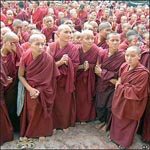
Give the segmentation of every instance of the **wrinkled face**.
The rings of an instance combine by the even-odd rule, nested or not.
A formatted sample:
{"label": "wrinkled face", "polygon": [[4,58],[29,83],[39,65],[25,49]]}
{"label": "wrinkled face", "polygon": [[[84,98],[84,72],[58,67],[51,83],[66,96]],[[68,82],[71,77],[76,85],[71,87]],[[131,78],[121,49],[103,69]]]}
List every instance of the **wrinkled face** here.
{"label": "wrinkled face", "polygon": [[120,43],[120,36],[118,35],[110,35],[109,40],[108,38],[107,43],[109,46],[110,51],[114,52],[117,51]]}
{"label": "wrinkled face", "polygon": [[31,43],[30,45],[31,49],[38,53],[41,53],[42,52],[45,45],[45,41],[44,38],[40,37],[39,37],[32,42]]}
{"label": "wrinkled face", "polygon": [[52,28],[54,25],[54,20],[51,18],[47,18],[45,22],[46,27],[48,28]]}
{"label": "wrinkled face", "polygon": [[132,49],[134,50],[127,50],[125,54],[125,59],[127,63],[129,66],[134,68],[135,67],[136,67],[139,62],[140,58],[140,55],[135,51],[137,50]]}
{"label": "wrinkled face", "polygon": [[71,39],[71,35],[72,33],[70,28],[68,27],[69,28],[65,28],[59,32],[58,33],[59,39],[65,42],[67,42]]}
{"label": "wrinkled face", "polygon": [[84,34],[82,38],[82,45],[86,47],[90,48],[94,42],[94,35],[89,33],[85,34]]}

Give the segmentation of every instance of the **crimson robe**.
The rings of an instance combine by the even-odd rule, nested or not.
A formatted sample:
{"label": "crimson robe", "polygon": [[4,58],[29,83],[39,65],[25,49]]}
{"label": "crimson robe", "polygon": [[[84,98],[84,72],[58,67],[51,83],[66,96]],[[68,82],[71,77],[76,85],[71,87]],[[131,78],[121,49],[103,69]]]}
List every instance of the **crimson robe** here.
{"label": "crimson robe", "polygon": [[96,87],[96,107],[98,120],[99,118],[101,122],[109,123],[108,122],[108,121],[110,117],[111,112],[112,100],[115,88],[115,85],[110,82],[109,80],[114,79],[118,79],[119,71],[120,66],[124,63],[125,59],[124,53],[118,51],[114,54],[112,56],[108,57],[109,50],[107,48],[106,50],[102,50],[100,51],[99,60],[99,64],[101,64],[102,72],[100,77],[97,76]]}
{"label": "crimson robe", "polygon": [[77,112],[77,121],[82,122],[93,120],[95,119],[96,115],[96,111],[94,98],[95,92],[95,77],[94,68],[96,64],[99,52],[99,49],[94,43],[91,48],[86,52],[83,52],[82,46],[79,47],[79,50],[80,64],[82,64],[85,62],[83,61],[88,61],[90,65],[89,69],[86,71],[85,71],[82,69],[78,70],[76,80],[76,94]]}
{"label": "crimson robe", "polygon": [[11,121],[13,125],[15,131],[18,131],[19,127],[19,118],[18,118],[16,113],[17,105],[17,99],[18,83],[18,68],[20,59],[22,52],[22,50],[19,44],[16,44],[17,50],[18,51],[9,53],[6,57],[2,57],[3,60],[8,71],[8,77],[9,75],[12,79],[13,77],[13,82],[6,87],[5,88],[4,92],[6,103],[6,104]]}
{"label": "crimson robe", "polygon": [[7,108],[5,103],[4,90],[4,86],[7,86],[7,73],[6,75],[7,68],[3,65],[5,65],[1,59],[0,60],[1,67],[0,72],[0,90],[1,88],[0,97],[0,145],[4,143],[5,142],[13,140],[13,129],[8,113]]}
{"label": "crimson robe", "polygon": [[108,45],[106,42],[106,39],[104,39],[104,40],[97,44],[97,46],[103,48],[104,49],[108,49],[109,46]]}
{"label": "crimson robe", "polygon": [[55,25],[50,29],[46,27],[42,29],[42,33],[46,36],[46,43],[51,42],[53,42],[52,37],[53,39],[52,35],[53,37],[54,31],[57,31],[58,27]]}
{"label": "crimson robe", "polygon": [[[142,136],[143,141],[150,142],[150,84],[149,87],[149,93],[148,100],[145,113],[144,116],[144,123],[143,127]],[[141,58],[140,62],[150,71],[150,51],[148,50],[146,51],[145,51],[141,54]]]}
{"label": "crimson robe", "polygon": [[24,105],[23,110],[21,116],[21,127],[20,136],[24,136],[32,138],[52,135],[53,131],[52,112],[54,101],[56,94],[56,78],[59,73],[54,61],[54,60],[51,55],[44,51],[34,60],[32,54],[31,50],[30,49],[25,53],[23,54],[22,58],[21,63],[25,70],[25,77],[29,85],[39,90],[40,94],[39,95],[36,99],[31,99],[30,94],[27,90],[25,90],[25,94]]}
{"label": "crimson robe", "polygon": [[125,52],[126,50],[129,46],[129,45],[126,39],[119,45],[119,50]]}
{"label": "crimson robe", "polygon": [[48,14],[48,8],[47,7],[43,8],[44,7],[39,7],[34,11],[36,12],[32,12],[32,19],[34,20],[32,20],[35,25],[36,23],[36,28],[40,30],[41,30],[43,22],[43,18]]}
{"label": "crimson robe", "polygon": [[60,75],[57,79],[57,88],[56,97],[54,102],[53,117],[54,125],[54,129],[60,128],[61,129],[65,129],[69,127],[69,126],[73,126],[75,125],[76,117],[76,104],[74,95],[75,85],[74,86],[76,73],[78,67],[79,61],[79,56],[78,51],[76,46],[69,42],[64,48],[60,48],[59,45],[58,41],[57,41],[55,42],[50,43],[50,52],[54,58],[56,62],[59,61],[64,54],[68,54],[69,58],[68,62],[68,66],[64,65],[63,65],[59,67]]}
{"label": "crimson robe", "polygon": [[144,66],[139,63],[137,67],[133,70],[129,70],[129,66],[126,62],[120,67],[120,72],[121,84],[118,85],[115,91],[112,103],[112,120],[110,130],[110,137],[113,141],[122,146],[127,148],[128,147],[132,144],[133,140],[138,128],[140,120],[142,116],[146,106],[147,100],[148,90],[148,86],[149,80],[148,82],[149,73],[147,69]]}

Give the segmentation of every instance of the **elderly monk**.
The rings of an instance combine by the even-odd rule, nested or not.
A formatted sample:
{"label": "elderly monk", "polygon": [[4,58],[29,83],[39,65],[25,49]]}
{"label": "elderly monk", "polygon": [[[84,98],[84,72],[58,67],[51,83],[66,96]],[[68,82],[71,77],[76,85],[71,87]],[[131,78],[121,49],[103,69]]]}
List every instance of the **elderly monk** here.
{"label": "elderly monk", "polygon": [[34,34],[29,37],[30,47],[27,52],[24,53],[21,58],[18,75],[21,82],[25,88],[24,106],[22,111],[21,118],[21,128],[20,135],[21,137],[34,138],[39,137],[39,141],[45,140],[44,136],[48,136],[52,135],[53,131],[53,127],[52,112],[54,101],[56,94],[56,78],[58,74],[58,71],[56,66],[54,60],[51,55],[44,51],[45,40],[45,36],[42,34]]}
{"label": "elderly monk", "polygon": [[108,47],[107,43],[106,42],[107,33],[108,34],[111,32],[112,28],[111,24],[108,22],[103,22],[99,24],[99,37],[98,46],[104,49],[107,49]]}
{"label": "elderly monk", "polygon": [[18,118],[16,113],[17,105],[16,106],[17,100],[17,93],[18,79],[17,75],[19,63],[22,51],[20,46],[18,42],[19,42],[19,38],[18,37],[14,32],[10,32],[8,31],[3,37],[1,53],[2,59],[8,71],[8,76],[9,76],[13,79],[12,83],[7,86],[4,91],[6,103],[7,109],[8,107],[8,112],[13,125],[15,131],[17,131],[19,128],[19,118]]}
{"label": "elderly monk", "polygon": [[115,88],[115,84],[117,80],[120,67],[125,60],[124,57],[124,53],[120,52],[118,49],[120,41],[120,37],[119,33],[113,32],[112,32],[108,34],[107,37],[106,41],[109,47],[109,48],[105,50],[101,50],[100,53],[99,57],[98,62],[95,68],[95,72],[97,76],[96,87],[96,104],[97,116],[101,123],[97,126],[96,127],[100,129],[101,128],[105,129],[106,125],[107,124],[110,117],[111,111],[112,100]]}
{"label": "elderly monk", "polygon": [[69,127],[75,125],[76,117],[76,105],[74,93],[75,87],[74,82],[75,84],[75,77],[79,62],[79,54],[76,46],[70,42],[71,34],[71,28],[67,25],[62,24],[58,28],[58,40],[49,44],[49,48],[48,50],[54,58],[60,72],[60,76],[57,79],[57,88],[56,97],[55,99],[53,113],[54,129],[61,129],[65,132],[67,132]]}
{"label": "elderly monk", "polygon": [[95,91],[95,77],[94,68],[97,62],[99,51],[100,48],[94,44],[94,35],[92,31],[90,30],[83,30],[81,34],[81,44],[79,47],[79,54],[80,62],[76,78],[76,93],[77,111],[77,121],[83,123],[84,123],[87,121],[95,120],[96,116],[96,111],[94,99]]}
{"label": "elderly monk", "polygon": [[9,117],[7,108],[5,103],[4,88],[9,85],[12,81],[12,78],[8,76],[7,77],[7,72],[8,72],[6,67],[2,59],[0,59],[1,68],[0,73],[0,86],[1,90],[0,95],[0,125],[1,123],[0,128],[0,145],[4,143],[5,142],[13,140],[13,128]]}
{"label": "elderly monk", "polygon": [[112,118],[110,130],[110,139],[119,145],[119,148],[127,148],[132,145],[134,137],[136,133],[139,126],[140,120],[144,112],[147,102],[148,90],[149,80],[148,82],[149,75],[149,71],[142,65],[139,63],[141,50],[139,47],[135,46],[130,46],[126,51],[125,55],[126,63],[122,64],[121,68],[120,69],[119,76],[120,76],[116,84],[116,88],[113,99],[112,104]]}

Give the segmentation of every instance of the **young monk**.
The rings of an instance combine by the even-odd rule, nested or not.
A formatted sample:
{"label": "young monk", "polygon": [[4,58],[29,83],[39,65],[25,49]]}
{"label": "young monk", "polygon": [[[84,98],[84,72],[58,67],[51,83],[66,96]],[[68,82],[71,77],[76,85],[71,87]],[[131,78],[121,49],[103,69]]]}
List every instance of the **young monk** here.
{"label": "young monk", "polygon": [[76,115],[76,106],[74,94],[75,87],[74,82],[75,84],[75,77],[79,62],[79,56],[78,52],[77,47],[70,42],[71,34],[71,28],[67,25],[62,24],[58,28],[58,40],[55,42],[50,43],[48,52],[54,57],[56,65],[57,65],[60,72],[60,76],[57,79],[57,88],[56,97],[55,99],[53,113],[54,129],[61,129],[65,132],[67,132],[69,127],[75,125]]}
{"label": "young monk", "polygon": [[13,32],[8,31],[3,37],[2,43],[2,47],[1,52],[2,59],[8,71],[8,77],[9,75],[12,79],[12,83],[8,85],[5,89],[4,93],[5,95],[6,105],[8,110],[9,116],[14,128],[14,131],[18,131],[19,129],[19,118],[18,118],[16,113],[17,105],[17,94],[18,78],[17,73],[18,75],[18,67],[22,51],[18,42],[19,42],[19,39],[17,35]]}
{"label": "young monk", "polygon": [[54,99],[56,95],[56,76],[58,75],[58,71],[53,59],[51,55],[44,51],[45,40],[45,36],[42,34],[32,34],[29,39],[30,45],[30,49],[28,49],[28,51],[23,54],[20,62],[19,71],[18,73],[19,79],[25,88],[24,106],[22,111],[21,118],[21,126],[20,135],[21,137],[34,138],[39,137],[39,141],[42,141],[46,139],[43,137],[49,136],[53,134],[52,110],[53,109]]}
{"label": "young monk", "polygon": [[113,99],[112,104],[112,120],[110,130],[110,139],[119,145],[119,148],[127,148],[132,145],[134,137],[136,133],[139,126],[139,123],[145,109],[147,101],[148,91],[148,86],[149,82],[148,80],[149,76],[149,72],[148,71],[144,66],[139,63],[141,50],[139,47],[135,46],[130,46],[126,51],[125,55],[126,63],[125,63],[121,66],[119,75],[120,77],[116,83],[116,88]]}
{"label": "young monk", "polygon": [[100,129],[103,127],[103,129],[105,129],[107,124],[110,117],[111,111],[112,100],[115,88],[115,84],[117,80],[120,66],[124,63],[125,59],[124,58],[124,53],[120,52],[118,49],[120,42],[120,37],[119,33],[113,32],[112,32],[107,35],[106,42],[108,44],[109,48],[105,50],[101,50],[100,53],[98,63],[95,68],[95,72],[97,76],[96,91],[96,104],[97,116],[100,121],[100,125],[96,126],[99,130]]}
{"label": "young monk", "polygon": [[[0,59],[1,68],[0,71],[0,86],[1,90],[0,95],[0,145],[1,145],[5,142],[13,140],[13,129],[9,116],[7,108],[5,103],[4,88],[10,84],[11,84],[12,80],[12,78],[8,76],[7,75],[7,71],[8,71],[2,59]],[[2,52],[1,55],[3,55]]]}
{"label": "young monk", "polygon": [[94,68],[97,62],[97,60],[99,52],[99,47],[94,44],[94,36],[93,31],[89,30],[83,30],[81,34],[81,45],[78,50],[79,50],[80,66],[79,64],[76,80],[76,94],[77,112],[77,121],[83,123],[84,123],[87,121],[95,120],[96,116],[96,112],[94,98],[93,98],[95,94],[95,77]]}

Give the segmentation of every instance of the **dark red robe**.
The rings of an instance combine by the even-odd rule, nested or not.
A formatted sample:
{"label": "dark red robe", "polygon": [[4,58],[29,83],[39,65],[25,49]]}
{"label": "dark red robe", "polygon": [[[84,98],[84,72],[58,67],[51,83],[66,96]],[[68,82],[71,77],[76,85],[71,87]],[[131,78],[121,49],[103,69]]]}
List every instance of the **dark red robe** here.
{"label": "dark red robe", "polygon": [[76,80],[76,94],[77,112],[77,121],[82,122],[93,120],[96,118],[96,111],[94,98],[95,94],[95,75],[94,68],[96,64],[99,52],[99,47],[97,47],[94,43],[91,48],[86,52],[84,53],[81,45],[79,48],[79,52],[80,62],[81,66],[84,62],[84,61],[88,61],[90,65],[89,69],[86,71],[85,71],[82,69],[78,70]]}
{"label": "dark red robe", "polygon": [[108,45],[106,42],[106,39],[104,39],[104,40],[97,44],[97,46],[104,49],[108,49],[109,46]]}
{"label": "dark red robe", "polygon": [[14,52],[9,53],[6,57],[2,57],[3,60],[8,71],[8,77],[9,75],[12,79],[13,77],[13,82],[6,87],[5,88],[4,94],[5,96],[6,104],[11,121],[13,125],[15,131],[17,130],[18,132],[19,126],[19,118],[18,118],[16,113],[17,105],[17,99],[18,83],[18,68],[20,59],[22,52],[22,50],[19,44],[16,44],[17,48],[17,52],[16,53]]}
{"label": "dark red robe", "polygon": [[64,54],[68,54],[69,58],[68,65],[69,66],[63,65],[59,67],[60,75],[57,80],[57,88],[56,97],[54,103],[53,115],[54,127],[55,129],[59,128],[61,129],[65,129],[69,127],[69,126],[73,126],[75,125],[76,117],[76,104],[74,95],[75,85],[74,86],[76,73],[78,67],[79,61],[79,56],[77,48],[72,43],[68,43],[64,48],[60,49],[58,41],[55,42],[51,43],[50,44],[50,52],[54,58],[56,62],[59,61]]}
{"label": "dark red robe", "polygon": [[148,86],[149,80],[148,82],[149,73],[147,69],[142,65],[139,63],[137,67],[133,70],[129,70],[129,65],[125,63],[120,67],[120,72],[121,84],[118,85],[115,91],[112,103],[112,120],[110,130],[110,138],[118,144],[122,146],[127,148],[128,147],[132,144],[133,140],[138,128],[140,120],[142,116],[146,106],[147,100],[148,90]]}
{"label": "dark red robe", "polygon": [[[145,113],[144,116],[144,121],[142,137],[143,141],[150,142],[150,84],[149,86],[149,93],[148,100]],[[141,54],[141,58],[140,62],[150,71],[150,51],[148,50],[146,51],[145,51]]]}
{"label": "dark red robe", "polygon": [[4,143],[5,142],[13,140],[13,129],[8,113],[7,108],[5,103],[4,90],[4,86],[7,86],[7,77],[6,73],[7,69],[4,65],[5,65],[1,59],[0,62],[1,66],[0,73],[0,90],[1,88],[0,97],[0,145]]}
{"label": "dark red robe", "polygon": [[24,136],[32,138],[52,135],[53,131],[52,111],[55,97],[56,95],[56,78],[59,73],[54,61],[54,60],[51,55],[44,51],[35,60],[33,59],[31,50],[30,49],[25,53],[23,54],[21,62],[22,66],[24,66],[25,72],[25,77],[29,85],[39,90],[40,91],[40,95],[35,99],[31,99],[30,94],[26,89],[25,92],[25,97],[23,110],[21,116],[21,127],[20,136]]}
{"label": "dark red robe", "polygon": [[120,67],[124,62],[125,60],[124,53],[118,51],[113,55],[109,57],[108,56],[108,49],[104,50],[101,50],[99,56],[99,64],[101,64],[102,72],[100,77],[97,76],[96,87],[96,105],[97,115],[98,119],[102,122],[108,123],[108,121],[110,117],[111,112],[112,100],[115,88],[115,85],[110,82],[109,80],[114,79],[118,79],[119,71]]}

